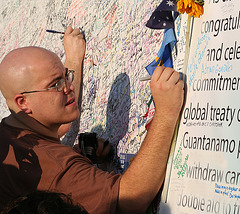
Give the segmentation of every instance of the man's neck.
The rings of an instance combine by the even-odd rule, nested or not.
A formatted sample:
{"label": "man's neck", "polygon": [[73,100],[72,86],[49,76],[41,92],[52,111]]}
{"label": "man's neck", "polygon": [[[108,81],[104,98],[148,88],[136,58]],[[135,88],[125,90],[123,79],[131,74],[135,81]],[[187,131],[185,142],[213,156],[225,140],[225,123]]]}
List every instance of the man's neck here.
{"label": "man's neck", "polygon": [[9,117],[6,118],[5,121],[6,124],[17,128],[25,129],[36,132],[43,135],[51,137],[58,138],[58,134],[57,130],[55,131],[54,131],[47,127],[42,124],[33,118],[29,116],[23,112],[16,113],[12,112]]}

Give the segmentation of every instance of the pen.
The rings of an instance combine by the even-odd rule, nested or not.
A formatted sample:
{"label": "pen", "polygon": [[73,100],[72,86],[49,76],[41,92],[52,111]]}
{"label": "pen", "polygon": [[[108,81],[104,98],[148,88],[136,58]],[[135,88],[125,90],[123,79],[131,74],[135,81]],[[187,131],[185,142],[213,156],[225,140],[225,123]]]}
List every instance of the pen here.
{"label": "pen", "polygon": [[53,33],[64,34],[64,32],[57,31],[53,30],[46,30],[46,32]]}
{"label": "pen", "polygon": [[139,78],[140,81],[144,81],[151,80],[151,76],[150,75],[143,77]]}

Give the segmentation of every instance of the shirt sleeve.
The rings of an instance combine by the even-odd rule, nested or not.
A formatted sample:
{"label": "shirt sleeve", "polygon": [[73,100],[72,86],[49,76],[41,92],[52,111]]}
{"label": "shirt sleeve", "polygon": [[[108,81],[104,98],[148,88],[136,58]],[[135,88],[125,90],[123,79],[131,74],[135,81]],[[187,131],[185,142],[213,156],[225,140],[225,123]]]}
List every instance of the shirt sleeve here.
{"label": "shirt sleeve", "polygon": [[118,199],[121,174],[116,174],[113,172],[109,173],[102,170],[96,167],[92,164],[90,160],[81,155],[77,154],[74,152],[70,152],[65,154],[62,169],[57,175],[53,181],[50,188],[54,191],[61,191],[65,193],[70,194],[74,202],[78,203],[84,207],[89,213],[116,213],[116,210]]}

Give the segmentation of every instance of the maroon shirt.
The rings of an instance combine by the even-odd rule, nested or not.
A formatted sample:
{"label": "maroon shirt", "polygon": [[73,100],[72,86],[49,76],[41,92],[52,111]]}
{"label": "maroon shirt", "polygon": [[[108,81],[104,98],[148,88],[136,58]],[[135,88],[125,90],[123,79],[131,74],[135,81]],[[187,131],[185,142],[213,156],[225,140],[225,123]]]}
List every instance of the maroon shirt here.
{"label": "maroon shirt", "polygon": [[7,125],[2,121],[0,125],[0,207],[5,205],[10,199],[37,189],[59,192],[70,194],[74,202],[80,204],[90,213],[115,213],[118,200],[119,187],[121,175],[103,171],[93,166],[90,160],[77,153],[70,147],[62,145],[59,139],[45,136],[35,132],[12,127]]}

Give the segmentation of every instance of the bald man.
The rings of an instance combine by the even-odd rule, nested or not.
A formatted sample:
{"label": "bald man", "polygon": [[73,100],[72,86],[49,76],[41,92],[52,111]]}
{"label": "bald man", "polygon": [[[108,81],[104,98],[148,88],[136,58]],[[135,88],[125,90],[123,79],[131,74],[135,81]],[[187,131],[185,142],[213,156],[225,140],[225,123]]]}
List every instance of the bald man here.
{"label": "bald man", "polygon": [[[0,204],[2,205],[15,196],[37,190],[46,190],[70,194],[75,203],[80,203],[90,213],[143,213],[157,194],[163,182],[172,137],[178,116],[183,103],[184,87],[183,81],[179,79],[179,73],[170,68],[158,67],[153,73],[150,85],[155,104],[156,111],[146,137],[135,159],[123,175],[105,172],[93,166],[90,160],[75,152],[70,148],[61,144],[59,137],[59,129],[68,130],[63,126],[80,117],[76,99],[81,81],[82,66],[85,49],[85,43],[79,31],[68,27],[64,36],[64,44],[66,55],[65,68],[60,60],[54,53],[39,47],[27,47],[14,50],[7,55],[0,64],[0,88],[11,111],[11,115],[3,119],[0,125],[0,149],[1,153],[0,160]],[[72,85],[74,74],[78,84]]]}

